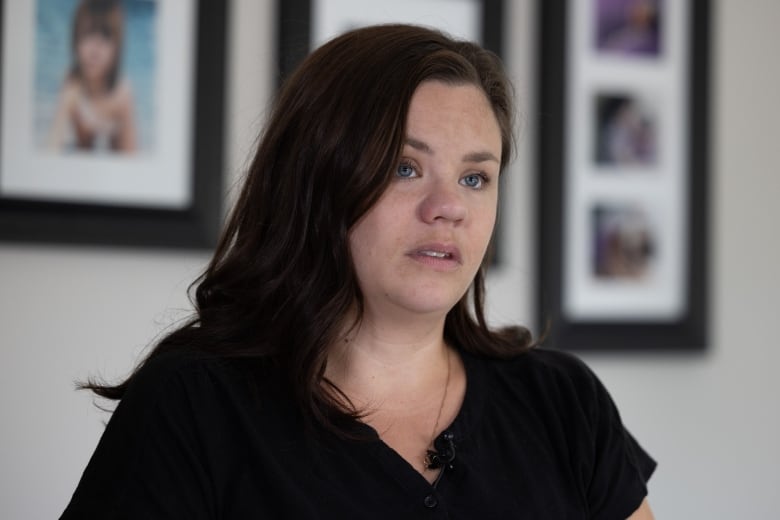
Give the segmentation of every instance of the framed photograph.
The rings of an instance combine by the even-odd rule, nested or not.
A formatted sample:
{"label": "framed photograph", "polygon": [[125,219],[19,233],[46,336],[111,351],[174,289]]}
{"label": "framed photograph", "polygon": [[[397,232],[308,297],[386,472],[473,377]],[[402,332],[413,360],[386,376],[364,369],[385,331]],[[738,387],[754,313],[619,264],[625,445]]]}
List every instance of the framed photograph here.
{"label": "framed photograph", "polygon": [[[278,47],[278,65],[280,83],[298,65],[309,52],[339,34],[362,26],[387,23],[406,23],[427,26],[441,30],[455,38],[478,42],[485,48],[502,57],[504,0],[400,0],[386,1],[344,0],[279,0],[277,7],[279,32]],[[501,263],[503,232],[504,227],[498,219],[489,251],[490,263],[495,266]]]}
{"label": "framed photograph", "polygon": [[551,345],[566,349],[613,350],[692,350],[705,348],[707,316],[707,131],[709,3],[705,0],[547,0],[539,3],[539,209],[539,326]]}
{"label": "framed photograph", "polygon": [[0,241],[70,243],[165,247],[208,248],[215,244],[221,220],[222,180],[222,134],[226,17],[226,2],[138,0],[0,0]]}
{"label": "framed photograph", "polygon": [[500,56],[502,47],[503,0],[395,0],[391,2],[373,2],[362,0],[279,0],[277,4],[279,19],[279,45],[278,50],[279,68],[282,80],[312,50],[338,34],[362,26],[386,23],[406,23],[429,26],[442,30],[455,37],[479,42]]}

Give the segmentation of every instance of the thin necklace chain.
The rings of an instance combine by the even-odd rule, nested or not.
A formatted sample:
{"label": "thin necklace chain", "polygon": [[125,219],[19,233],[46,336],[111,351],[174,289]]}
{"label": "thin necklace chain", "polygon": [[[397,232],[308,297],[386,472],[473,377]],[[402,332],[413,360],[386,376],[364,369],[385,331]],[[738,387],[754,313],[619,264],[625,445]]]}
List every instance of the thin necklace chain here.
{"label": "thin necklace chain", "polygon": [[[448,347],[445,347],[447,354],[447,373],[443,396],[438,411],[437,415],[431,435],[428,447],[433,449],[436,435],[443,410],[446,401],[450,380],[451,372],[450,351]],[[430,464],[428,450],[426,450],[426,454],[424,458],[424,465],[425,469],[429,469]]]}

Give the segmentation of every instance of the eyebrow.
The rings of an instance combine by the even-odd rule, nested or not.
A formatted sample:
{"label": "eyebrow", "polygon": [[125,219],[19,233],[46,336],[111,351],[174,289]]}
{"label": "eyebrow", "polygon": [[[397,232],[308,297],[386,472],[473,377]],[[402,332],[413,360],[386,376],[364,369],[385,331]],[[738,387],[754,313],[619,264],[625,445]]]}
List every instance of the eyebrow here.
{"label": "eyebrow", "polygon": [[[478,151],[469,153],[463,156],[463,162],[472,162],[477,163],[489,161],[494,161],[500,164],[500,160],[492,153],[488,151]],[[421,140],[410,137],[406,137],[405,144],[410,146],[415,149],[427,154],[433,154],[433,151],[429,145]]]}

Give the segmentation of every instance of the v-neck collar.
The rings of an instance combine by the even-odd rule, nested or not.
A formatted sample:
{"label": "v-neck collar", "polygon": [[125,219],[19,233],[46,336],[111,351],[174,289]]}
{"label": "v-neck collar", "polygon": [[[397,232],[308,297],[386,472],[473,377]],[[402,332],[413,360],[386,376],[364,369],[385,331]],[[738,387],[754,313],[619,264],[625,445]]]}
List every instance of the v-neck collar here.
{"label": "v-neck collar", "polygon": [[[466,374],[466,387],[464,397],[459,410],[452,422],[439,434],[438,439],[448,431],[454,435],[453,441],[456,447],[456,464],[457,462],[457,446],[466,446],[480,421],[484,407],[485,394],[484,389],[485,380],[484,373],[485,368],[478,357],[458,349]],[[372,438],[367,447],[369,452],[375,457],[387,474],[413,496],[429,493],[433,490],[433,485],[397,452],[383,441],[376,430],[366,423],[359,423],[358,427]],[[446,474],[443,479],[448,479]]]}

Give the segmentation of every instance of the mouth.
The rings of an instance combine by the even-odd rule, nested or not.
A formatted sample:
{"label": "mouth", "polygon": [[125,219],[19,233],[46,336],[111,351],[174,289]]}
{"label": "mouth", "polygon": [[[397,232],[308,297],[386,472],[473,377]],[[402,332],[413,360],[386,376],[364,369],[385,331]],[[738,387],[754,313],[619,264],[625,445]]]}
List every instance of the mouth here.
{"label": "mouth", "polygon": [[426,256],[430,256],[436,258],[452,258],[452,254],[451,253],[436,251],[422,250],[417,253]]}
{"label": "mouth", "polygon": [[409,256],[416,260],[428,265],[435,267],[439,267],[451,269],[461,264],[461,255],[457,247],[441,244],[427,244],[410,251]]}

